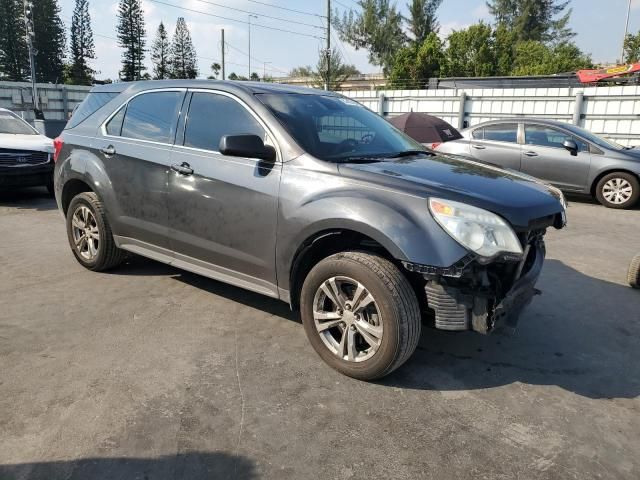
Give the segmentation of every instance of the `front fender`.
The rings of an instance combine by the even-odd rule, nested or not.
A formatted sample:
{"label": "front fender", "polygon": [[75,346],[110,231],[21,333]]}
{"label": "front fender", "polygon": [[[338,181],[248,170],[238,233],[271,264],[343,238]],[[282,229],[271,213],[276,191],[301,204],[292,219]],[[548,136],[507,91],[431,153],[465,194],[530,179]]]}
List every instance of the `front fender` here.
{"label": "front fender", "polygon": [[330,171],[307,176],[304,172],[286,169],[283,173],[280,195],[277,256],[278,283],[281,289],[288,290],[289,274],[299,247],[322,232],[333,230],[349,230],[368,236],[380,244],[397,260],[439,267],[449,267],[469,253],[448,235],[435,221],[429,212],[426,198],[394,190],[352,181]]}

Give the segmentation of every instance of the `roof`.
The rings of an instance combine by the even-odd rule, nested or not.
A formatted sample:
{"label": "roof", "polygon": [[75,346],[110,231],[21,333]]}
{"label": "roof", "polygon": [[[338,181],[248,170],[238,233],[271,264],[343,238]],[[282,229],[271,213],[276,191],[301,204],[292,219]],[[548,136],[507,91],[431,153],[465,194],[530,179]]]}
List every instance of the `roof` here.
{"label": "roof", "polygon": [[536,117],[509,117],[511,118],[506,118],[495,120],[486,121],[479,124],[474,125],[468,128],[476,128],[483,125],[501,123],[510,123],[529,122],[536,123],[553,126],[562,127],[572,126],[566,122]]}
{"label": "roof", "polygon": [[90,92],[108,92],[119,93],[131,89],[131,91],[140,91],[152,89],[169,88],[213,88],[224,91],[233,92],[241,92],[253,94],[260,93],[301,94],[340,96],[333,92],[303,87],[264,82],[236,81],[202,80],[147,80],[149,81],[125,82],[121,82],[95,86]]}

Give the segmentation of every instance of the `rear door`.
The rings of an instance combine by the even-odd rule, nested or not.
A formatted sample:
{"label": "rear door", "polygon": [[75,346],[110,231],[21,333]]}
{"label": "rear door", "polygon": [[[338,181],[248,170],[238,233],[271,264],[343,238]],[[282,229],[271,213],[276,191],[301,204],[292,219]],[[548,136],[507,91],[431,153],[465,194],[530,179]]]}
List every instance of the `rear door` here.
{"label": "rear door", "polygon": [[144,92],[133,97],[110,117],[101,128],[101,134],[97,136],[97,155],[102,156],[104,168],[111,183],[109,190],[114,197],[109,203],[114,211],[109,212],[114,231],[122,244],[141,243],[169,249],[168,225],[167,180],[180,109],[186,92],[185,88]]}
{"label": "rear door", "polygon": [[[591,158],[588,144],[560,129],[543,125],[531,124],[525,124],[524,131],[524,143],[522,153],[522,172],[551,183],[564,190],[583,190],[586,185],[589,173]],[[575,156],[563,146],[564,141],[568,139],[574,140],[578,146],[578,152]]]}
{"label": "rear door", "polygon": [[175,146],[171,162],[176,170],[169,173],[169,212],[173,247],[177,265],[236,285],[276,297],[275,259],[278,195],[281,170],[281,161],[265,162],[258,159],[224,156],[217,149],[222,135],[254,134],[261,137],[268,144],[276,146],[265,125],[248,106],[235,97],[226,93],[206,90],[191,92],[184,127],[184,133]]}
{"label": "rear door", "polygon": [[490,164],[519,171],[521,167],[521,146],[518,141],[518,134],[519,126],[517,122],[512,123],[506,123],[490,124],[479,127],[471,131],[469,135],[470,145],[470,153],[473,158],[481,162]]}

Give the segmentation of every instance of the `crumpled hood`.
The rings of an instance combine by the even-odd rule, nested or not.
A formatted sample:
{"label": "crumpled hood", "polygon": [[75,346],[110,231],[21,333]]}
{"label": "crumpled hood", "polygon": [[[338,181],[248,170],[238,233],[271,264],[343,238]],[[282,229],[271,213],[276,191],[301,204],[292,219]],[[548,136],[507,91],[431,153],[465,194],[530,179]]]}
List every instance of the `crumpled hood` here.
{"label": "crumpled hood", "polygon": [[563,212],[559,191],[529,176],[485,165],[475,162],[444,156],[436,156],[426,157],[418,154],[417,156],[367,163],[346,163],[339,166],[340,173],[346,177],[376,183],[391,188],[464,202],[493,212],[504,217],[514,226],[524,228],[528,227],[531,221]]}
{"label": "crumpled hood", "polygon": [[54,149],[53,144],[53,140],[42,135],[0,134],[0,148],[23,150],[44,151],[44,152],[53,153]]}

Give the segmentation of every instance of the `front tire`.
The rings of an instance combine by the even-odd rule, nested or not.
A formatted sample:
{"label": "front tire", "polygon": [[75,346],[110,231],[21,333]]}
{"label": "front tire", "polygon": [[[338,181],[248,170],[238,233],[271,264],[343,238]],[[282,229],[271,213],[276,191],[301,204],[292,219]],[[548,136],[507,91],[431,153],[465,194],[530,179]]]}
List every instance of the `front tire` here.
{"label": "front tire", "polygon": [[120,264],[124,258],[124,252],[115,245],[111,229],[102,204],[94,192],[85,192],[79,194],[71,200],[67,213],[66,224],[69,243],[75,257],[82,266],[93,271],[106,271]]}
{"label": "front tire", "polygon": [[315,350],[328,365],[347,376],[363,380],[373,380],[387,375],[403,364],[415,351],[421,332],[421,319],[419,305],[414,290],[399,269],[391,262],[377,255],[361,252],[342,252],[321,260],[310,272],[303,283],[300,302],[303,323],[308,339]]}
{"label": "front tire", "polygon": [[627,278],[629,285],[634,288],[640,289],[640,253],[633,258],[629,267]]}
{"label": "front tire", "polygon": [[627,209],[631,208],[637,203],[640,198],[640,183],[634,175],[624,172],[614,172],[604,176],[598,183],[596,187],[596,196],[598,201],[607,208],[620,209]]}

